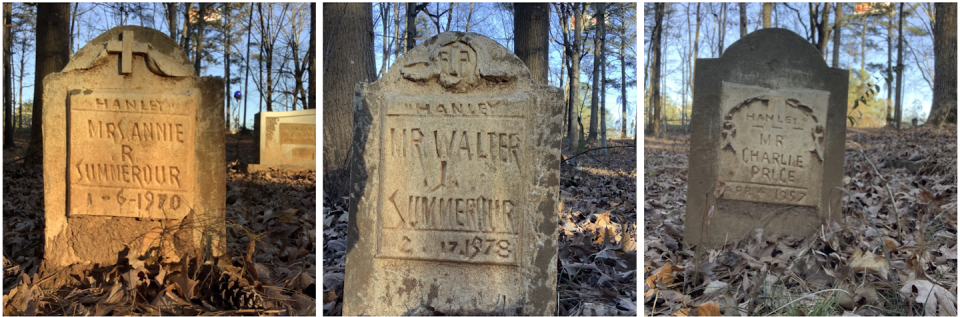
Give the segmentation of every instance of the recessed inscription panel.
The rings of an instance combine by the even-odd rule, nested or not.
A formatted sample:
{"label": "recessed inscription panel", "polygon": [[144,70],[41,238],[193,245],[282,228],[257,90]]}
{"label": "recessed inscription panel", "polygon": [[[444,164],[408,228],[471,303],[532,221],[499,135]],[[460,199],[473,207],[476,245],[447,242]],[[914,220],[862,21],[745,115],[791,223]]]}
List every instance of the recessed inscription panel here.
{"label": "recessed inscription panel", "polygon": [[316,145],[316,124],[285,123],[279,123],[279,134],[280,144],[305,145]]}
{"label": "recessed inscription panel", "polygon": [[718,180],[726,184],[724,199],[741,200],[796,205],[819,206],[823,165],[824,128],[830,93],[825,91],[788,89],[773,90],[760,87],[748,86],[722,82],[722,110]]}
{"label": "recessed inscription panel", "polygon": [[135,217],[166,219],[181,219],[194,205],[194,160],[195,122],[192,117],[196,112],[197,95],[195,91],[167,94],[134,93],[105,90],[98,90],[91,93],[71,94],[68,109],[68,167],[68,214]]}
{"label": "recessed inscription panel", "polygon": [[526,142],[523,138],[525,122],[522,110],[530,99],[524,94],[492,98],[456,97],[451,100],[442,100],[436,97],[390,96],[385,103],[382,119],[381,150],[382,171],[390,177],[381,176],[381,206],[377,257],[519,266],[521,221],[525,188],[520,181]]}

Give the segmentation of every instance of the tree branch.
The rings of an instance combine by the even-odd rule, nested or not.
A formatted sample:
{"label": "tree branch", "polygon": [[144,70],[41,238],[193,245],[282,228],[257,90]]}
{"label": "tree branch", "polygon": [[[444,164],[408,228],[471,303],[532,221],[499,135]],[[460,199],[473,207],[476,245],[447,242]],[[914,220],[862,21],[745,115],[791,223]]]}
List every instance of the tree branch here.
{"label": "tree branch", "polygon": [[581,155],[594,151],[603,149],[618,148],[636,148],[636,146],[634,145],[627,145],[623,146],[612,146],[595,148],[587,150],[575,155],[565,159],[561,162],[566,162],[569,160]]}

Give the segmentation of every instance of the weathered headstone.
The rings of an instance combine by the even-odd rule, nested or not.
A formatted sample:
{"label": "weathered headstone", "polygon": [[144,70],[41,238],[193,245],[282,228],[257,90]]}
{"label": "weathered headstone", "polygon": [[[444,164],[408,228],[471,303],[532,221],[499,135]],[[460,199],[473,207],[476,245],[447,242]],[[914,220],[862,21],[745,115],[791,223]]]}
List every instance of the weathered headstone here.
{"label": "weathered headstone", "polygon": [[272,112],[263,112],[255,114],[255,134],[260,148],[254,159],[260,164],[249,164],[247,170],[251,172],[273,168],[289,170],[316,170],[316,108],[307,110]]}
{"label": "weathered headstone", "polygon": [[399,315],[430,307],[440,314],[553,314],[556,308],[557,212],[562,106],[562,90],[537,84],[522,61],[495,41],[475,33],[447,32],[428,39],[401,57],[377,83],[357,85],[350,187],[351,193],[343,315]]}
{"label": "weathered headstone", "polygon": [[134,26],[120,26],[109,30],[95,38],[76,53],[62,72],[44,78],[43,149],[46,228],[45,233],[45,263],[48,268],[66,267],[75,264],[111,266],[124,257],[133,258],[147,254],[163,256],[165,261],[175,261],[185,254],[216,256],[222,254],[225,194],[225,145],[223,125],[223,80],[218,78],[197,78],[184,52],[167,35],[155,30]]}
{"label": "weathered headstone", "polygon": [[[716,246],[754,234],[756,229],[762,229],[765,235],[788,234],[806,236],[816,231],[825,220],[841,220],[840,204],[846,122],[848,70],[829,68],[816,48],[791,31],[783,29],[761,29],[732,44],[719,59],[697,59],[689,162],[687,202],[684,235],[685,243],[692,245]],[[708,227],[701,225],[711,206],[715,208]],[[723,188],[721,198],[715,197]]]}

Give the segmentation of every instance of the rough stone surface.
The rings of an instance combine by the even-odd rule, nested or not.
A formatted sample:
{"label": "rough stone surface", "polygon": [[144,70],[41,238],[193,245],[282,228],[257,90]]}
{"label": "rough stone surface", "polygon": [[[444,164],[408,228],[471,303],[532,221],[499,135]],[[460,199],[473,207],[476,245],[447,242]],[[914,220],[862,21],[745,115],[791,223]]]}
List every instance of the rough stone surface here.
{"label": "rough stone surface", "polygon": [[[758,228],[766,235],[789,234],[804,237],[816,231],[826,219],[840,220],[840,190],[843,167],[848,78],[848,71],[828,67],[816,48],[791,31],[783,29],[761,29],[732,44],[718,59],[697,59],[692,125],[686,216],[684,234],[685,244],[713,247],[754,234]],[[704,216],[711,206],[716,207],[707,229],[701,230]],[[724,188],[721,198],[717,199],[718,188]]]}
{"label": "rough stone surface", "polygon": [[255,156],[255,160],[260,164],[250,164],[247,168],[250,172],[269,169],[270,167],[288,170],[316,170],[316,109],[276,112],[263,112],[255,114],[255,133],[259,147],[259,151]]}
{"label": "rough stone surface", "polygon": [[400,58],[383,78],[372,84],[358,83],[356,95],[347,260],[346,265],[344,315],[403,315],[427,307],[444,314],[554,314],[556,308],[557,212],[562,106],[562,90],[537,84],[521,60],[493,40],[474,33],[446,32],[425,41]]}
{"label": "rough stone surface", "polygon": [[78,51],[63,72],[50,74],[44,80],[43,148],[45,203],[45,265],[50,270],[74,265],[109,266],[123,259],[146,255],[162,255],[165,261],[176,261],[186,254],[212,256],[222,255],[225,194],[225,163],[222,78],[196,78],[186,56],[169,37],[156,30],[134,26],[119,26],[101,34]]}

